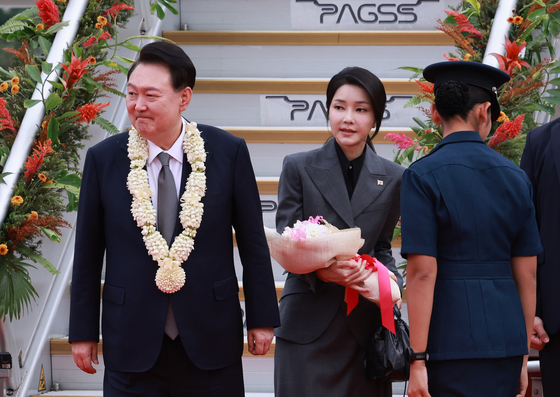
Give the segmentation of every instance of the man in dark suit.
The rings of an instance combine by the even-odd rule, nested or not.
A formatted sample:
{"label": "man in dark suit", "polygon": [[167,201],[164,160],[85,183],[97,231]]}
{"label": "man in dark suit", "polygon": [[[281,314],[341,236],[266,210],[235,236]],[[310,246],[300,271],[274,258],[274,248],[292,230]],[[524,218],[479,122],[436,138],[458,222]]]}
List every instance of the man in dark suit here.
{"label": "man in dark suit", "polygon": [[544,396],[556,395],[560,389],[560,328],[560,147],[560,119],[556,119],[528,133],[526,144],[521,161],[521,167],[528,174],[533,186],[537,221],[544,251],[538,257],[537,280],[537,304],[536,315],[532,340],[532,347],[540,351],[540,364],[542,376]]}
{"label": "man in dark suit", "polygon": [[[130,132],[114,136],[89,149],[85,164],[77,223],[69,337],[75,362],[84,372],[95,373],[92,362],[96,364],[99,335],[100,289],[104,256],[106,262],[103,295],[102,329],[105,367],[104,396],[244,396],[241,361],[243,346],[243,322],[234,267],[232,226],[235,230],[242,264],[249,352],[256,355],[265,355],[271,344],[274,327],[280,324],[268,248],[264,234],[259,194],[245,141],[214,127],[201,125],[186,122],[181,115],[190,103],[196,73],[193,63],[179,46],[157,41],[144,47],[128,75],[127,108],[133,128]],[[174,218],[169,234],[162,225],[168,210]],[[164,204],[176,190],[176,204]],[[171,194],[161,196],[172,180]]]}

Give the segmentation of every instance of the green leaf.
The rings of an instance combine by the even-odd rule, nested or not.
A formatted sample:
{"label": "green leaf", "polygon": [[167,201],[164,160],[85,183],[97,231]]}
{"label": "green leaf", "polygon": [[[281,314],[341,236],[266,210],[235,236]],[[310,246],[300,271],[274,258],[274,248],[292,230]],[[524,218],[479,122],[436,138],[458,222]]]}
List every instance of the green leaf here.
{"label": "green leaf", "polygon": [[76,116],[80,114],[79,112],[75,111],[70,111],[66,112],[60,116],[56,117],[56,118],[59,122],[67,118],[75,117]]}
{"label": "green leaf", "polygon": [[126,97],[126,94],[122,92],[111,87],[110,87],[104,86],[106,87],[102,87],[103,90],[111,93],[115,95],[123,97],[123,98]]}
{"label": "green leaf", "polygon": [[27,99],[25,100],[24,101],[24,108],[30,108],[36,105],[37,104],[43,102],[40,100],[35,100]]}
{"label": "green leaf", "polygon": [[416,117],[413,117],[413,120],[424,129],[426,129],[430,127],[423,122],[423,121]]}
{"label": "green leaf", "polygon": [[53,64],[46,62],[42,62],[42,64],[41,68],[44,73],[48,75],[49,74],[51,73]]}
{"label": "green leaf", "polygon": [[62,103],[62,100],[56,92],[52,92],[49,96],[46,101],[45,107],[47,112],[53,109],[61,103]]}
{"label": "green leaf", "polygon": [[57,178],[56,177],[56,182],[64,185],[67,186],[75,188],[71,190],[75,190],[78,195],[79,193],[79,189],[81,185],[81,179],[79,175],[75,174],[66,174],[62,176]]}
{"label": "green leaf", "polygon": [[47,138],[52,140],[53,143],[59,143],[58,137],[60,130],[60,125],[57,119],[55,118],[51,118],[48,124],[47,137]]}
{"label": "green leaf", "polygon": [[0,26],[0,34],[7,34],[16,32],[24,30],[26,27],[30,27],[30,26],[29,22],[25,21],[20,21],[10,20]]}
{"label": "green leaf", "polygon": [[528,15],[527,19],[530,21],[534,21],[540,17],[544,16],[546,13],[546,9],[542,8],[542,9],[535,10]]}
{"label": "green leaf", "polygon": [[140,52],[141,50],[141,48],[137,46],[132,43],[128,42],[123,42],[122,44],[121,42],[121,46],[131,50],[133,51]]}
{"label": "green leaf", "polygon": [[557,106],[560,106],[560,97],[555,96],[551,96],[549,97],[542,97],[542,100],[546,102],[551,103]]}
{"label": "green leaf", "polygon": [[[44,37],[43,36],[39,36],[38,41],[39,45],[43,51],[45,55],[45,57],[47,57],[50,51],[52,44],[52,42],[48,40]],[[51,71],[46,72],[44,66],[43,67],[43,71],[48,74]],[[44,65],[47,62],[43,62]]]}
{"label": "green leaf", "polygon": [[401,233],[401,228],[400,226],[396,226],[394,231],[393,234],[391,241],[394,241]]}
{"label": "green leaf", "polygon": [[23,313],[24,309],[28,310],[32,299],[34,302],[38,295],[31,283],[30,277],[26,267],[35,267],[15,258],[11,261],[7,261],[0,266],[0,317],[4,316],[9,317],[11,322],[14,318],[19,319]]}
{"label": "green leaf", "polygon": [[560,86],[560,78],[557,78],[550,80],[549,83],[557,86]]}
{"label": "green leaf", "polygon": [[134,60],[130,58],[119,56],[115,56],[116,59],[126,64],[132,65],[134,62]]}
{"label": "green leaf", "polygon": [[[156,0],[160,3],[165,7],[171,11],[174,15],[178,15],[179,13],[176,8],[172,7],[170,3],[176,3],[176,1],[174,0],[169,1],[163,0]],[[164,18],[159,18],[161,19],[163,19]],[[157,16],[159,17],[159,15]]]}
{"label": "green leaf", "polygon": [[57,233],[45,227],[41,227],[40,229],[50,240],[54,242],[61,243],[61,236]]}
{"label": "green leaf", "polygon": [[554,116],[555,112],[555,108],[552,106],[547,106],[543,104],[539,104],[535,103],[533,106],[538,110],[543,111],[552,116]]}
{"label": "green leaf", "polygon": [[155,8],[157,16],[160,20],[163,20],[165,17],[165,12],[161,6],[157,3],[155,3]]}
{"label": "green leaf", "polygon": [[[0,184],[6,184],[4,177],[5,177],[12,174],[11,172],[0,173]],[[4,158],[1,159],[3,160],[1,165],[4,166],[7,159],[7,156],[4,160]]]}
{"label": "green leaf", "polygon": [[40,255],[28,248],[20,244],[17,246],[16,250],[32,260],[40,264],[47,270],[52,274],[55,275],[60,273],[50,262]]}
{"label": "green leaf", "polygon": [[74,194],[67,190],[66,190],[68,201],[66,208],[66,211],[69,212],[77,211],[78,209],[78,196]]}
{"label": "green leaf", "polygon": [[0,66],[0,75],[5,76],[3,77],[9,78],[13,77],[10,73]]}
{"label": "green leaf", "polygon": [[110,134],[115,135],[120,133],[120,132],[117,127],[107,120],[101,117],[97,117],[97,118],[92,120],[93,123],[98,125],[109,132]]}
{"label": "green leaf", "polygon": [[68,26],[69,22],[70,21],[64,21],[51,26],[46,32],[46,34],[52,34],[57,32],[63,28],[63,27]]}
{"label": "green leaf", "polygon": [[467,1],[473,8],[473,10],[477,13],[475,14],[480,14],[480,3],[476,0],[467,0]]}
{"label": "green leaf", "polygon": [[42,83],[41,74],[37,65],[35,65],[27,64],[26,66],[25,64],[25,69],[29,75],[34,81],[38,83]]}
{"label": "green leaf", "polygon": [[129,69],[119,64],[117,64],[117,69],[119,69],[124,75],[128,75],[128,73]]}
{"label": "green leaf", "polygon": [[47,81],[55,88],[60,90],[63,91],[64,89],[64,87],[62,83],[54,81],[49,81],[51,80]]}

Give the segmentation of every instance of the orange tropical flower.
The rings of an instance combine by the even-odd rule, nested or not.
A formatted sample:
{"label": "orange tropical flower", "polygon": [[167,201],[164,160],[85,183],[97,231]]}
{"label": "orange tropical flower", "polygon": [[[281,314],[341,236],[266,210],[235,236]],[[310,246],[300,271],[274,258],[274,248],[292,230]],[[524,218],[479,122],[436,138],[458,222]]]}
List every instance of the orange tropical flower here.
{"label": "orange tropical flower", "polygon": [[21,205],[24,201],[24,199],[20,196],[14,196],[13,198],[12,196],[11,203],[16,206],[17,206]]}
{"label": "orange tropical flower", "polygon": [[462,60],[466,61],[470,61],[468,60],[470,59],[472,55],[467,53],[464,57],[465,58]]}
{"label": "orange tropical flower", "polygon": [[36,4],[39,11],[39,16],[42,20],[44,24],[47,28],[55,24],[60,22],[59,15],[59,11],[57,7],[52,0],[37,0]]}
{"label": "orange tropical flower", "polygon": [[37,147],[33,149],[33,152],[31,156],[28,156],[28,160],[24,164],[24,168],[25,170],[24,175],[27,180],[27,184],[29,184],[35,174],[39,169],[43,163],[45,156],[51,153],[53,150],[51,147],[52,142],[49,138],[45,143],[38,142]]}
{"label": "orange tropical flower", "polygon": [[36,30],[43,30],[45,29],[45,25],[42,23],[40,23],[36,25]]}
{"label": "orange tropical flower", "polygon": [[82,122],[89,123],[92,119],[96,119],[97,116],[102,109],[109,106],[110,102],[108,102],[103,104],[99,104],[91,103],[83,105],[77,108],[77,110],[80,114],[80,118],[76,122]]}
{"label": "orange tropical flower", "polygon": [[471,24],[467,16],[456,11],[445,10],[446,14],[453,16],[457,24],[459,31],[463,33],[471,33],[466,37],[476,37],[481,38],[482,34]]}
{"label": "orange tropical flower", "polygon": [[33,220],[38,219],[38,213],[35,211],[31,211],[30,215],[28,216],[28,220]]}
{"label": "orange tropical flower", "polygon": [[6,102],[3,98],[0,98],[0,131],[6,129],[8,129],[16,133],[17,131],[14,126],[13,120],[12,119],[7,109],[6,108],[7,103]]}
{"label": "orange tropical flower", "polygon": [[108,23],[108,21],[105,17],[101,16],[98,16],[97,18],[97,22],[98,22],[104,26]]}
{"label": "orange tropical flower", "polygon": [[521,128],[525,115],[521,115],[516,117],[514,121],[506,121],[499,127],[497,129],[492,137],[487,144],[492,148],[494,148],[499,144],[503,142],[508,139],[513,138],[520,135]]}
{"label": "orange tropical flower", "polygon": [[507,22],[509,23],[513,23],[514,21],[514,17],[511,16],[507,18]]}
{"label": "orange tropical flower", "polygon": [[103,29],[103,25],[100,23],[96,23],[95,27],[98,29]]}
{"label": "orange tropical flower", "polygon": [[8,82],[2,82],[0,85],[0,92],[5,92],[7,90],[9,86]]}
{"label": "orange tropical flower", "polygon": [[94,65],[96,64],[96,58],[93,56],[91,56],[87,58],[89,63],[89,64]]}
{"label": "orange tropical flower", "polygon": [[17,95],[19,93],[20,89],[19,85],[13,85],[11,89],[12,96],[13,95]]}
{"label": "orange tropical flower", "polygon": [[71,55],[71,63],[67,66],[61,63],[61,65],[65,72],[63,76],[62,83],[65,89],[65,90],[69,90],[90,70],[86,69],[89,64],[88,58],[82,61],[81,58],[76,58],[73,52]]}
{"label": "orange tropical flower", "polygon": [[516,41],[511,41],[506,37],[505,47],[506,49],[506,56],[504,57],[503,55],[495,53],[491,53],[498,61],[501,70],[506,71],[511,77],[516,69],[521,70],[522,67],[531,67],[527,62],[519,59],[519,55],[524,48],[526,47],[527,43],[523,43],[522,45],[518,45]]}
{"label": "orange tropical flower", "polygon": [[515,16],[517,17],[514,17],[513,23],[516,25],[521,25],[523,22],[523,17],[519,16]]}
{"label": "orange tropical flower", "polygon": [[48,178],[47,177],[44,173],[40,173],[39,172],[38,177],[41,181],[46,182]]}
{"label": "orange tropical flower", "polygon": [[5,255],[8,253],[8,248],[6,244],[0,244],[0,255],[4,256]]}
{"label": "orange tropical flower", "polygon": [[19,85],[20,81],[20,78],[16,76],[11,79],[11,85]]}

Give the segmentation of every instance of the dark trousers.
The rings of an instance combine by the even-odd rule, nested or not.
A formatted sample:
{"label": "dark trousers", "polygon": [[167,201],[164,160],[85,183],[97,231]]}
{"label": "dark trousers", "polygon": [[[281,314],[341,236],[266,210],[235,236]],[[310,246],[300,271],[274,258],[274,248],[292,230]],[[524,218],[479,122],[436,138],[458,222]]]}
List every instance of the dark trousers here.
{"label": "dark trousers", "polygon": [[502,358],[427,361],[429,391],[432,397],[479,397],[483,396],[502,397],[515,397],[518,389],[523,361],[523,356]]}
{"label": "dark trousers", "polygon": [[549,335],[550,341],[545,346],[543,350],[539,353],[540,365],[543,387],[543,396],[548,397],[558,395],[560,388],[560,331],[553,335]]}
{"label": "dark trousers", "polygon": [[213,370],[204,370],[197,367],[192,363],[185,351],[179,336],[174,341],[165,335],[161,352],[154,366],[149,371],[137,373],[123,372],[105,369],[104,380],[104,397],[213,397],[244,397],[243,375],[241,357],[238,363],[224,368]]}

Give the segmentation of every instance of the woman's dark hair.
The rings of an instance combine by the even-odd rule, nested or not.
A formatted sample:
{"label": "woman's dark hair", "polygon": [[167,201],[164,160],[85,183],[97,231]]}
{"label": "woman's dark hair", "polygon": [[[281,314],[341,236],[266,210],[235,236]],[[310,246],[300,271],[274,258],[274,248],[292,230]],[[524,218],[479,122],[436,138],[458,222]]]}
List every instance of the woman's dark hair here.
{"label": "woman's dark hair", "polygon": [[468,113],[473,109],[475,105],[486,102],[491,102],[491,93],[481,88],[461,82],[451,80],[439,85],[435,91],[435,105],[444,122],[457,115],[467,122]]}
{"label": "woman's dark hair", "polygon": [[196,76],[196,70],[191,60],[185,52],[178,46],[169,42],[156,41],[143,47],[138,58],[130,68],[127,76],[127,80],[139,64],[144,64],[161,65],[167,68],[170,74],[172,87],[177,92],[182,90],[187,87],[194,88]]}
{"label": "woman's dark hair", "polygon": [[370,100],[373,109],[375,124],[376,125],[374,133],[370,136],[369,133],[366,142],[375,152],[372,141],[379,131],[383,117],[387,98],[385,90],[383,85],[379,78],[369,71],[360,67],[347,67],[332,77],[328,85],[326,93],[326,97],[327,116],[330,109],[331,103],[336,92],[341,86],[349,84],[357,86],[365,90]]}

